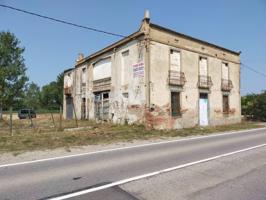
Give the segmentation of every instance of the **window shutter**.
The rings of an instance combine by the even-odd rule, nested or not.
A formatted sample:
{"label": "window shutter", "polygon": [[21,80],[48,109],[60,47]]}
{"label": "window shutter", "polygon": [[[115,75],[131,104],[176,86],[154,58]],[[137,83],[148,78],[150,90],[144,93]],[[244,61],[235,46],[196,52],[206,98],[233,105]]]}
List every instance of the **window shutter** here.
{"label": "window shutter", "polygon": [[229,113],[229,97],[227,95],[223,95],[223,112],[225,113]]}
{"label": "window shutter", "polygon": [[181,67],[180,52],[176,51],[171,51],[170,56],[170,70],[176,71],[180,71],[181,69]]}
{"label": "window shutter", "polygon": [[201,56],[199,64],[200,65],[199,68],[199,75],[206,76],[208,75],[207,63],[207,59],[206,58],[202,58]]}
{"label": "window shutter", "polygon": [[172,116],[180,116],[181,114],[180,98],[180,93],[178,92],[171,92],[171,108]]}
{"label": "window shutter", "polygon": [[230,79],[229,78],[229,71],[228,64],[224,63],[222,63],[222,78],[226,80]]}

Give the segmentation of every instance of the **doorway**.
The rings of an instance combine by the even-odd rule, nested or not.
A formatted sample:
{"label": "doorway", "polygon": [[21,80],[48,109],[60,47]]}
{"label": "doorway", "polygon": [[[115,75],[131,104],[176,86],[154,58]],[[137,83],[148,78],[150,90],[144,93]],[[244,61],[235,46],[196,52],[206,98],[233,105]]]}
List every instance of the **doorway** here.
{"label": "doorway", "polygon": [[66,119],[73,119],[73,98],[70,96],[66,96]]}
{"label": "doorway", "polygon": [[109,91],[104,91],[106,92],[95,93],[94,107],[95,113],[95,118],[101,120],[108,120],[109,116]]}
{"label": "doorway", "polygon": [[208,109],[208,94],[206,93],[200,93],[199,104],[199,125],[202,126],[207,126],[209,125],[209,121],[208,116],[209,116]]}
{"label": "doorway", "polygon": [[81,119],[85,119],[86,117],[86,98],[82,98],[81,111]]}

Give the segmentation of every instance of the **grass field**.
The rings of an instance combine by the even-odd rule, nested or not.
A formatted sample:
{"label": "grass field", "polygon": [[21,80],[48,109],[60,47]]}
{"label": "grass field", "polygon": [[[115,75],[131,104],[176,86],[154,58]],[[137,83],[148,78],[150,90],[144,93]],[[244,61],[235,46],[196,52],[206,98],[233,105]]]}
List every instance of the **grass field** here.
{"label": "grass field", "polygon": [[117,142],[129,142],[135,140],[142,140],[163,138],[170,137],[176,137],[178,136],[183,137],[195,135],[201,135],[210,134],[216,132],[221,132],[234,130],[238,130],[262,127],[262,126],[255,123],[247,122],[243,122],[243,123],[224,126],[208,127],[203,128],[199,127],[177,130],[146,130],[144,126],[136,125],[116,125],[109,123],[97,123],[93,121],[84,120],[82,121],[78,121],[79,128],[75,128],[76,124],[74,120],[62,120],[62,130],[59,129],[59,114],[53,114],[54,124],[50,114],[40,114],[37,119],[33,119],[33,127],[29,119],[24,120],[14,119],[13,122],[13,135],[11,135],[9,128],[9,123],[7,115],[4,120],[0,122],[0,153],[11,152],[15,154],[27,151],[53,149],[61,147],[68,148],[78,146],[100,144],[105,144]]}

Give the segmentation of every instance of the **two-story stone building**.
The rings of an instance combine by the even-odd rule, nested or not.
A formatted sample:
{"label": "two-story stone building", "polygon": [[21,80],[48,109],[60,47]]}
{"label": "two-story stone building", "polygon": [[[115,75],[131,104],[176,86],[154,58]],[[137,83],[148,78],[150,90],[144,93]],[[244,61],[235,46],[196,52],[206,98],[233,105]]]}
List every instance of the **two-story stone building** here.
{"label": "two-story stone building", "polygon": [[151,23],[147,13],[138,31],[103,49],[87,57],[79,56],[73,69],[66,70],[64,76],[64,117],[68,119],[76,117],[80,119],[106,120],[116,123],[140,123],[152,128],[167,129],[188,127],[236,123],[241,121],[240,92],[240,53],[197,39]]}

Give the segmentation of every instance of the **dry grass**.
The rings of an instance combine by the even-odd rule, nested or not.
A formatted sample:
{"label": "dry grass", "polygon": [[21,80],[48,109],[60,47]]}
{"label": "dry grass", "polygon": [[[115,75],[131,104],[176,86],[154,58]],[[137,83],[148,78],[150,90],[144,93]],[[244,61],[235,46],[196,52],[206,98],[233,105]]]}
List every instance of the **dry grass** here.
{"label": "dry grass", "polygon": [[119,142],[129,142],[135,140],[155,139],[169,137],[176,137],[178,136],[183,137],[195,135],[203,135],[218,132],[255,128],[264,126],[249,122],[247,122],[226,126],[221,126],[201,128],[200,127],[178,130],[170,130],[166,131],[154,130],[146,130],[144,126],[134,125],[116,125],[108,123],[96,123],[92,121],[78,121],[78,126],[84,128],[68,130],[65,129],[76,127],[74,120],[63,120],[62,126],[65,131],[59,130],[59,115],[54,113],[55,127],[50,114],[41,114],[37,119],[33,119],[34,126],[30,128],[30,120],[21,120],[15,119],[13,122],[14,125],[13,136],[9,133],[8,120],[6,119],[0,122],[0,153],[8,152],[12,152],[15,154],[26,151],[52,149],[62,147],[68,148],[75,146],[89,145]]}

